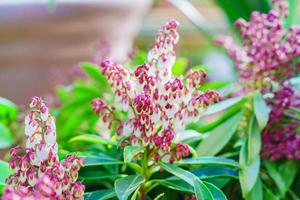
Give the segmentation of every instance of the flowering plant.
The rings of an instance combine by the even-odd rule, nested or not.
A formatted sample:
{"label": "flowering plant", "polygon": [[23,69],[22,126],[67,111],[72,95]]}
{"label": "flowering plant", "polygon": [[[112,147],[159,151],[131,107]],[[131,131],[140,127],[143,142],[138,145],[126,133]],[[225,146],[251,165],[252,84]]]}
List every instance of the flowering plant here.
{"label": "flowering plant", "polygon": [[[159,184],[179,191],[185,188],[183,193],[194,194],[199,199],[212,199],[217,195],[223,199],[227,198],[212,182],[199,179],[215,167],[211,167],[200,169],[198,165],[217,165],[216,167],[225,171],[218,176],[229,177],[229,168],[234,175],[238,167],[237,163],[229,159],[214,157],[197,157],[192,147],[182,142],[180,138],[186,133],[186,125],[197,120],[208,106],[220,100],[219,95],[213,91],[200,92],[199,88],[204,80],[206,75],[204,71],[191,71],[187,73],[185,81],[183,76],[174,77],[171,70],[175,60],[175,47],[179,38],[177,31],[179,25],[177,21],[171,20],[156,34],[156,43],[149,52],[147,63],[138,66],[133,70],[106,60],[101,61],[101,72],[105,76],[115,95],[113,105],[106,104],[104,100],[97,98],[92,101],[93,109],[107,127],[115,136],[118,144],[113,143],[106,140],[101,142],[113,146],[118,145],[122,148],[123,160],[113,159],[105,154],[91,152],[84,154],[85,165],[83,178],[87,180],[89,176],[88,169],[103,166],[124,164],[127,168],[122,167],[121,171],[132,174],[118,179],[114,183],[114,189],[107,189],[86,193],[86,199],[91,198],[96,195],[106,195],[110,197],[116,196],[120,199],[135,198],[141,199],[154,198],[156,193],[151,193]],[[197,169],[192,172],[187,171],[177,165]],[[157,197],[158,199],[164,195],[171,198],[172,194],[162,194]],[[193,152],[193,158],[182,159],[191,155],[189,152]],[[161,177],[169,176],[168,173],[175,175],[166,179]],[[160,168],[165,170],[163,173]],[[113,151],[115,147],[111,147]]]}
{"label": "flowering plant", "polygon": [[[290,27],[287,31],[284,26],[284,20],[288,15],[288,3],[283,0],[273,0],[274,7],[270,12],[263,14],[256,11],[252,12],[249,23],[242,19],[237,20],[235,24],[240,31],[243,42],[242,46],[235,44],[232,38],[222,36],[216,38],[216,43],[224,47],[230,57],[234,62],[239,72],[239,82],[241,86],[241,90],[234,92],[233,97],[211,107],[210,114],[223,110],[224,114],[205,130],[213,128],[213,133],[199,144],[197,151],[200,152],[208,147],[207,145],[220,135],[220,130],[228,130],[229,134],[221,137],[227,142],[220,143],[218,151],[206,151],[204,155],[214,155],[218,153],[228,153],[223,150],[225,145],[233,157],[239,150],[239,162],[242,168],[239,174],[243,197],[247,199],[255,199],[270,198],[270,195],[284,198],[289,195],[293,196],[290,188],[297,175],[297,162],[293,161],[299,159],[299,132],[298,128],[300,124],[299,117],[299,95],[294,83],[299,71],[300,41],[300,27]],[[282,185],[276,176],[283,180],[288,176],[289,181]],[[271,189],[273,185],[273,180],[278,191]],[[280,162],[274,163],[269,160],[275,160]],[[288,173],[284,170],[289,170],[289,175]],[[287,194],[288,190],[292,194]]]}
{"label": "flowering plant", "polygon": [[59,162],[57,152],[58,154],[58,146],[56,142],[56,133],[55,120],[49,113],[48,109],[42,100],[38,97],[34,97],[31,102],[30,105],[31,110],[25,119],[25,134],[27,138],[26,147],[18,146],[10,149],[11,159],[8,165],[17,172],[8,177],[6,181],[8,186],[4,191],[3,199],[9,200],[24,199],[75,199],[83,199],[84,185],[80,182],[76,182],[79,168],[83,166],[83,160],[80,158],[73,155],[69,155],[63,161]]}

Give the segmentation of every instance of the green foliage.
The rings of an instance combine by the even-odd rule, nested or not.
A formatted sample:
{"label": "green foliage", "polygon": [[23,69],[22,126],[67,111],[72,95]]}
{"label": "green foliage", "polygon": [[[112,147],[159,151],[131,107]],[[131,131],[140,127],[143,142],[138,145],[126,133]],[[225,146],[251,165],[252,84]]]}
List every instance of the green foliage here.
{"label": "green foliage", "polygon": [[15,138],[13,132],[13,123],[16,122],[18,114],[18,109],[16,105],[12,102],[9,100],[2,97],[0,97],[0,149],[8,148],[9,147],[16,143]]}
{"label": "green foliage", "polygon": [[141,184],[145,182],[145,180],[143,176],[141,175],[132,175],[130,176],[129,176],[116,180],[115,185],[115,191],[117,195],[118,199],[123,200],[127,200],[127,199]]}
{"label": "green foliage", "polygon": [[8,178],[9,175],[13,173],[13,169],[12,171],[9,167],[9,164],[7,162],[0,160],[0,170],[1,168],[0,173],[0,194],[2,194],[3,188],[4,188],[6,184],[5,182],[6,178]]}

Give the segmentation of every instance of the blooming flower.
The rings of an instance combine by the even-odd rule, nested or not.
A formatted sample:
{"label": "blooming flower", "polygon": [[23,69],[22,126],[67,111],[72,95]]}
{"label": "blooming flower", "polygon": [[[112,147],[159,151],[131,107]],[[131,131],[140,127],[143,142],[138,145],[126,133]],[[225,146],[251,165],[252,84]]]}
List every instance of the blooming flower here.
{"label": "blooming flower", "polygon": [[[106,77],[115,95],[115,106],[107,106],[101,99],[96,99],[92,102],[94,110],[111,129],[117,123],[117,135],[128,138],[124,141],[123,146],[128,144],[133,145],[142,146],[151,150],[154,160],[160,160],[166,155],[170,156],[169,161],[179,160],[183,157],[189,155],[189,150],[188,146],[177,142],[176,137],[185,127],[188,124],[198,119],[202,110],[213,103],[219,101],[220,97],[215,91],[209,91],[202,93],[198,89],[207,75],[202,71],[190,71],[187,76],[185,85],[183,76],[177,77],[173,76],[171,70],[176,58],[175,47],[179,38],[177,31],[179,24],[176,20],[171,20],[160,30],[156,33],[156,43],[150,50],[148,54],[148,62],[142,65],[136,67],[133,71],[122,66],[111,62],[107,60],[101,61],[101,71]],[[122,122],[115,114],[116,109],[123,111],[128,113],[128,121]]]}
{"label": "blooming flower", "polygon": [[298,64],[292,62],[296,57],[300,56],[300,27],[292,27],[288,30],[284,30],[283,18],[287,17],[288,13],[288,5],[286,1],[282,0],[273,0],[274,5],[274,9],[267,14],[263,14],[256,11],[252,12],[250,21],[248,23],[243,19],[237,20],[235,24],[240,31],[241,36],[243,40],[243,45],[241,46],[234,43],[232,38],[223,36],[216,38],[216,43],[226,49],[229,55],[233,60],[240,73],[240,83],[244,85],[244,92],[253,91],[257,89],[263,92],[269,92],[274,82],[282,83],[289,77],[293,76]]}
{"label": "blooming flower", "polygon": [[236,25],[239,29],[243,40],[243,45],[241,46],[234,44],[232,38],[223,36],[216,39],[217,44],[225,47],[229,55],[233,60],[240,73],[240,82],[244,87],[243,93],[251,92],[258,89],[263,95],[275,98],[266,99],[268,104],[272,108],[267,126],[264,130],[262,137],[263,143],[262,154],[265,158],[273,160],[284,159],[300,159],[300,135],[297,134],[297,128],[300,125],[299,120],[292,119],[284,113],[292,107],[300,109],[300,104],[295,104],[300,101],[300,96],[296,95],[289,83],[288,79],[294,76],[296,71],[299,70],[300,63],[295,62],[295,58],[300,56],[300,27],[292,27],[288,30],[284,29],[283,19],[288,16],[288,5],[286,1],[282,0],[273,0],[274,8],[268,14],[262,14],[256,11],[252,13],[250,22],[240,19],[236,21]]}
{"label": "blooming flower", "polygon": [[27,138],[26,147],[17,146],[11,149],[10,153],[12,157],[9,164],[11,168],[16,170],[16,172],[7,178],[6,182],[8,186],[4,191],[3,199],[8,200],[29,199],[27,200],[54,199],[61,199],[76,200],[83,199],[84,185],[80,182],[76,182],[78,175],[78,171],[83,164],[83,160],[73,155],[68,155],[66,159],[60,162],[59,162],[57,153],[58,149],[58,146],[56,142],[56,136],[55,119],[50,115],[47,107],[39,97],[33,97],[30,106],[31,109],[25,119],[25,134]]}

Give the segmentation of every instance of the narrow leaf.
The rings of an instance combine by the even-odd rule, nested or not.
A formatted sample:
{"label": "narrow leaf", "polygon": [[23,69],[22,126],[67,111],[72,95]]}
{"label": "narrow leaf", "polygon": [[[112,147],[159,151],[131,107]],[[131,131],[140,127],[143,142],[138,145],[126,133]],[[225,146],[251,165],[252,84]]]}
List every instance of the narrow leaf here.
{"label": "narrow leaf", "polygon": [[90,192],[86,192],[84,195],[84,199],[87,200],[104,200],[116,197],[115,191],[111,189],[104,189],[106,190],[102,190]]}
{"label": "narrow leaf", "polygon": [[144,177],[141,175],[132,175],[116,180],[115,185],[115,191],[117,195],[118,199],[123,200],[127,200],[128,197],[145,181]]}
{"label": "narrow leaf", "polygon": [[190,172],[187,171],[174,165],[162,162],[159,162],[159,165],[164,169],[170,173],[178,177],[186,182],[192,186],[193,186],[194,190],[194,192],[198,200],[213,200],[212,194],[211,194],[209,190],[201,180],[196,176]]}
{"label": "narrow leaf", "polygon": [[84,167],[92,166],[103,165],[110,165],[123,164],[123,162],[117,159],[111,157],[107,155],[100,153],[96,154],[98,155],[85,155],[81,157],[83,158],[85,163]]}
{"label": "narrow leaf", "polygon": [[254,186],[251,191],[247,194],[246,199],[247,200],[263,200],[263,192],[262,185],[260,177],[258,177]]}
{"label": "narrow leaf", "polygon": [[253,99],[253,102],[254,112],[260,128],[262,130],[264,129],[268,121],[269,117],[270,109],[267,105],[264,99],[260,93],[259,92],[255,92]]}
{"label": "narrow leaf", "polygon": [[234,167],[239,168],[240,166],[238,165],[240,164],[235,161],[227,158],[219,157],[197,157],[193,158],[190,158],[184,159],[174,164],[183,165],[212,165],[223,166]]}
{"label": "narrow leaf", "polygon": [[260,165],[260,157],[258,157],[250,164],[248,164],[248,159],[247,140],[244,145],[242,147],[240,151],[239,161],[242,168],[239,173],[239,178],[242,190],[243,196],[246,197],[250,191],[251,191],[255,184],[259,173]]}
{"label": "narrow leaf", "polygon": [[79,135],[71,138],[69,141],[70,143],[77,142],[82,142],[97,143],[106,145],[107,144],[116,145],[116,142],[110,140],[102,137],[100,136],[88,134],[82,134],[84,135]]}
{"label": "narrow leaf", "polygon": [[248,133],[248,143],[247,141],[248,147],[248,164],[251,164],[256,158],[260,156],[261,144],[261,135],[260,131],[259,126],[255,117],[253,115],[250,121]]}
{"label": "narrow leaf", "polygon": [[204,115],[209,115],[217,113],[226,109],[240,102],[243,98],[241,97],[234,97],[232,98],[231,98],[221,101],[218,103],[214,104],[210,106],[209,107],[203,114]]}
{"label": "narrow leaf", "polygon": [[214,200],[227,200],[226,196],[224,194],[221,190],[211,183],[207,182],[203,182],[207,187],[210,191],[212,195]]}
{"label": "narrow leaf", "polygon": [[140,146],[126,146],[124,150],[124,161],[127,162],[131,162],[134,157],[139,153],[140,153],[144,152],[144,148]]}
{"label": "narrow leaf", "polygon": [[236,131],[240,123],[241,117],[242,119],[243,112],[238,112],[238,113],[234,115],[212,130],[209,134],[207,138],[203,139],[203,140],[197,148],[197,152],[199,156],[213,156],[215,155],[222,150],[224,146],[228,143],[231,138]]}

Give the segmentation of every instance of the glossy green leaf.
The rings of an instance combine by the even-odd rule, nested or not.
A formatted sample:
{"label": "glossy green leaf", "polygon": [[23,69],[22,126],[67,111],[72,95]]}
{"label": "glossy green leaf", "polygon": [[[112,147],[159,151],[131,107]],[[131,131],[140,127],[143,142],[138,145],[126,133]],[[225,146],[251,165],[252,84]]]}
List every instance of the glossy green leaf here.
{"label": "glossy green leaf", "polygon": [[132,175],[116,180],[115,185],[115,191],[117,195],[118,199],[123,200],[127,200],[128,197],[145,181],[144,177],[141,175]]}
{"label": "glossy green leaf", "polygon": [[90,169],[85,170],[85,168],[84,168],[79,171],[79,178],[83,180],[97,180],[110,179],[114,179],[112,180],[119,178],[127,176],[124,174],[111,174],[105,171],[95,170],[91,171]]}
{"label": "glossy green leaf", "polygon": [[102,190],[90,192],[86,192],[84,195],[84,199],[87,200],[103,200],[110,199],[116,197],[115,191],[111,189],[104,189],[106,190]]}
{"label": "glossy green leaf", "polygon": [[217,113],[226,109],[242,101],[243,97],[235,97],[231,98],[221,101],[218,103],[212,105],[208,107],[208,109],[202,114],[205,115],[209,115]]}
{"label": "glossy green leaf", "polygon": [[221,190],[211,183],[207,182],[204,181],[203,183],[205,184],[210,191],[212,195],[214,200],[227,200],[226,196],[224,194]]}
{"label": "glossy green leaf", "polygon": [[[243,112],[239,112],[231,117],[215,128],[210,132],[207,138],[204,138],[197,148],[197,152],[199,156],[213,156],[215,155],[222,150],[224,146],[228,143],[231,138],[236,131],[240,123],[241,117],[242,119]],[[211,147],[213,146],[214,148]]]}
{"label": "glossy green leaf", "polygon": [[14,171],[9,168],[9,164],[7,162],[0,160],[0,194],[2,194],[3,189],[6,185],[5,181],[8,177],[10,175],[14,173]]}
{"label": "glossy green leaf", "polygon": [[0,124],[0,149],[7,148],[11,146],[15,143],[14,138],[11,132],[8,127],[1,123]]}
{"label": "glossy green leaf", "polygon": [[172,71],[173,75],[175,76],[179,76],[184,75],[185,70],[186,71],[188,64],[188,60],[185,58],[178,58],[173,66]]}
{"label": "glossy green leaf", "polygon": [[247,142],[245,142],[240,151],[239,162],[242,169],[239,172],[239,178],[242,191],[244,197],[246,197],[250,191],[251,191],[255,184],[259,173],[260,165],[260,157],[258,157],[250,164],[248,164],[248,155]]}
{"label": "glossy green leaf", "polygon": [[212,195],[209,190],[201,180],[196,176],[190,172],[171,164],[162,162],[159,162],[159,164],[163,169],[176,176],[183,180],[192,186],[193,186],[195,195],[196,195],[197,199],[202,200],[208,200],[213,199]]}
{"label": "glossy green leaf", "polygon": [[253,102],[254,112],[260,129],[263,130],[265,127],[268,121],[269,117],[270,109],[267,105],[264,99],[260,93],[259,92],[255,92],[253,98]]}
{"label": "glossy green leaf", "polygon": [[135,190],[135,191],[131,197],[131,200],[137,200],[137,197],[139,192],[140,186]]}
{"label": "glossy green leaf", "polygon": [[88,155],[80,156],[84,159],[84,163],[85,161],[84,167],[92,166],[103,165],[114,165],[123,164],[123,161],[116,159],[104,154],[100,153],[96,154],[98,155]]}
{"label": "glossy green leaf", "polygon": [[212,179],[217,178],[231,178],[238,179],[238,169],[231,168],[229,167],[214,166],[211,166],[207,167],[201,167],[200,169],[189,171],[198,177],[202,180]]}
{"label": "glossy green leaf", "polygon": [[261,132],[255,116],[252,116],[249,124],[248,137],[248,143],[247,141],[248,147],[248,164],[251,164],[256,158],[260,156],[261,144]]}
{"label": "glossy green leaf", "polygon": [[258,177],[254,186],[252,189],[247,195],[245,199],[248,200],[263,200],[263,192],[262,183],[260,177]]}
{"label": "glossy green leaf", "polygon": [[183,165],[211,165],[224,166],[240,168],[239,163],[233,160],[221,157],[198,157],[194,158],[187,158],[180,161],[174,164]]}
{"label": "glossy green leaf", "polygon": [[82,142],[97,143],[106,145],[107,144],[116,145],[116,142],[110,140],[97,135],[85,134],[81,135],[79,135],[71,138],[69,141],[70,143],[77,142]]}
{"label": "glossy green leaf", "polygon": [[186,182],[181,179],[159,179],[161,180],[157,180],[157,181],[159,184],[171,189],[187,193],[194,193],[194,190],[192,186]]}
{"label": "glossy green leaf", "polygon": [[140,153],[144,152],[144,148],[140,146],[126,146],[124,150],[124,161],[127,162],[131,162],[135,156],[139,153]]}
{"label": "glossy green leaf", "polygon": [[100,68],[96,65],[92,63],[86,62],[82,62],[84,63],[80,63],[81,68],[83,69],[85,73],[93,79],[98,82],[102,85],[104,85],[102,86],[108,85],[106,80],[102,73],[101,74]]}

